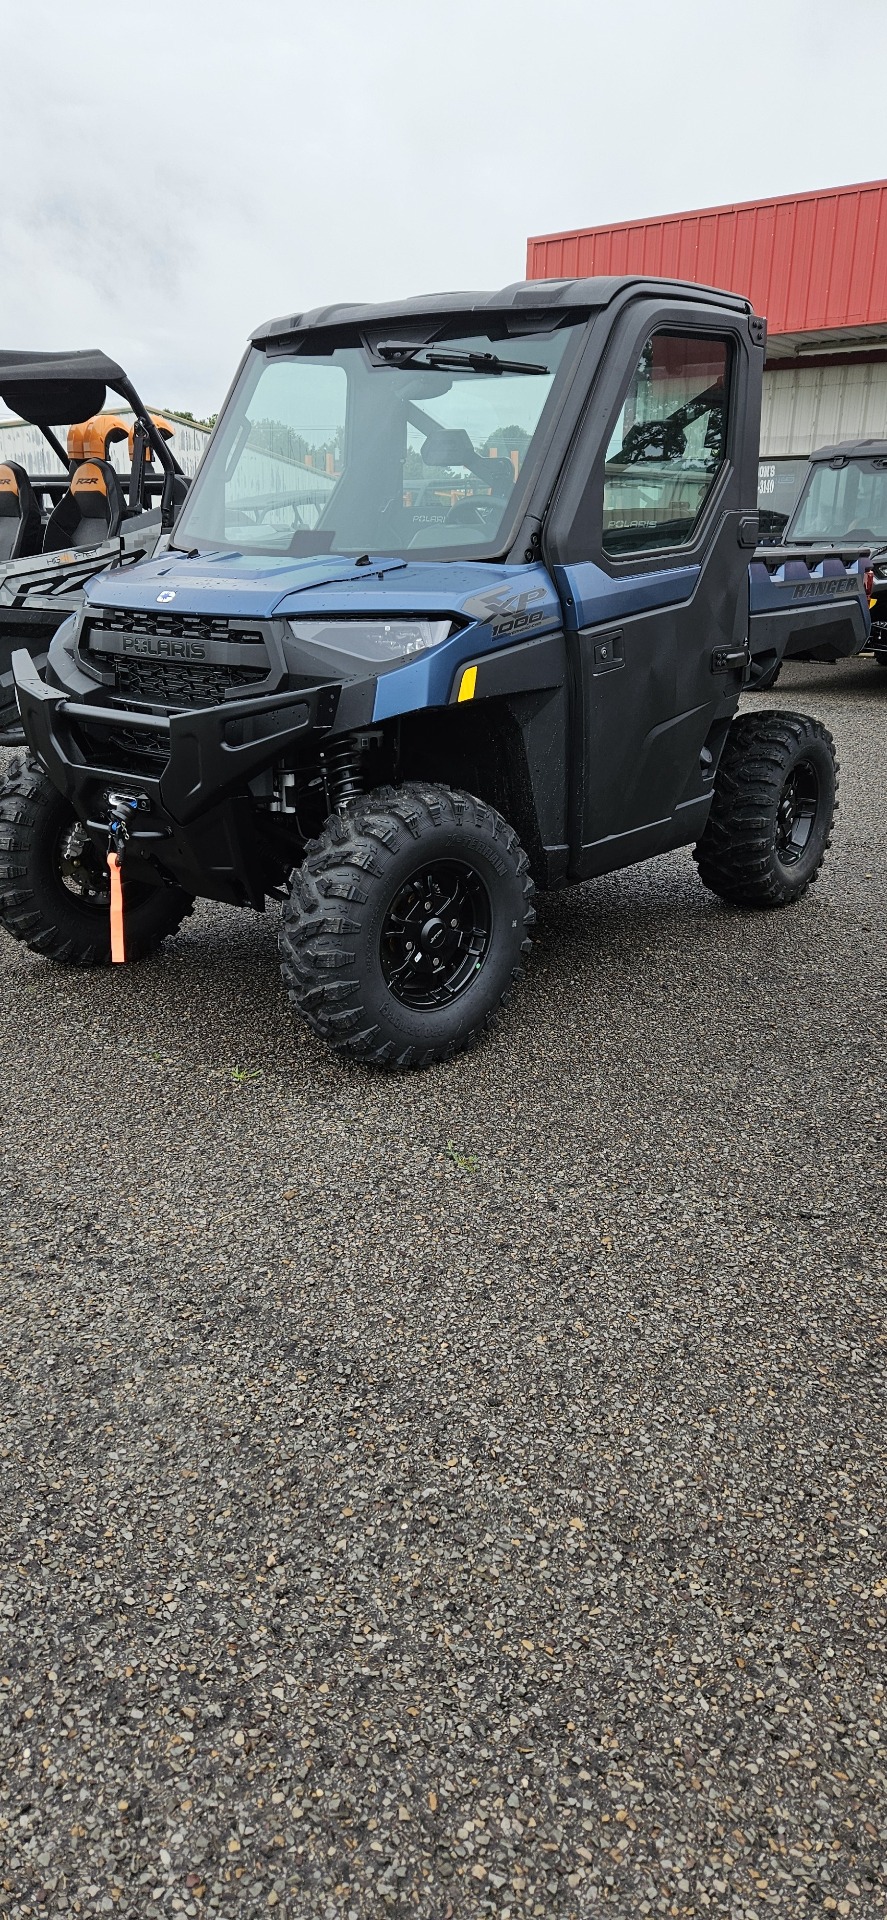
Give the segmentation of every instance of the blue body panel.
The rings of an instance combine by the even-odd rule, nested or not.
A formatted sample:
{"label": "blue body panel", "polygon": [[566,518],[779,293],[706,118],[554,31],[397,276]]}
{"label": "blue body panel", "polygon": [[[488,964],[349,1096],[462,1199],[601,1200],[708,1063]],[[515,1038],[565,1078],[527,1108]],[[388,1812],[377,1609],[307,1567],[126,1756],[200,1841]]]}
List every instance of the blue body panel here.
{"label": "blue body panel", "polygon": [[379,573],[404,572],[404,561],[382,558],[370,568],[356,568],[352,559],[328,554],[297,560],[273,556],[249,556],[226,550],[189,557],[171,550],[129,568],[107,572],[88,583],[85,596],[87,604],[126,609],[154,609],[161,597],[176,613],[259,619],[272,617],[292,595],[322,588],[335,589],[352,580],[359,594],[355,606],[360,607],[359,589],[364,583],[378,585]]}
{"label": "blue body panel", "polygon": [[[324,555],[298,558],[247,555],[226,549],[190,557],[171,550],[126,569],[100,574],[86,586],[86,602],[91,606],[151,610],[159,603],[179,614],[251,619],[397,615],[449,616],[465,623],[440,646],[378,675],[373,718],[376,722],[449,702],[461,664],[492,650],[567,627],[575,631],[686,602],[692,597],[700,574],[698,565],[678,565],[614,579],[592,562],[554,568],[554,579],[543,566],[477,562],[421,562],[381,555],[359,568],[350,556]],[[826,559],[811,569],[801,558],[787,561],[771,573],[762,560],[749,566],[749,609],[751,613],[782,609],[801,581],[807,583],[806,602],[817,604],[809,586],[822,581],[822,603],[835,597],[834,575],[843,576],[850,592],[863,589],[858,569],[846,570],[838,559]]]}
{"label": "blue body panel", "polygon": [[[825,557],[811,566],[800,553],[797,558],[787,558],[771,571],[765,561],[756,557],[749,566],[749,610],[752,615],[783,610],[791,603],[799,586],[805,586],[803,599],[813,605],[825,605],[831,598],[844,598],[844,589],[823,584],[842,579],[846,584],[846,597],[864,593],[863,577],[868,561],[864,558],[845,566],[838,556]],[[812,595],[809,590],[815,582],[823,583],[820,595]]]}
{"label": "blue body panel", "polygon": [[491,650],[560,629],[606,621],[686,599],[694,590],[698,567],[674,568],[616,581],[591,564],[557,570],[557,587],[545,567],[463,562],[415,562],[373,555],[369,566],[356,567],[352,558],[331,555],[296,558],[246,555],[226,550],[190,557],[170,550],[133,568],[100,576],[87,587],[88,604],[136,610],[163,604],[177,613],[222,617],[311,619],[362,614],[448,615],[466,622],[441,646],[378,675],[373,719],[379,721],[449,702],[460,665]]}
{"label": "blue body panel", "polygon": [[555,578],[568,613],[568,626],[578,629],[679,603],[691,598],[700,570],[698,565],[668,568],[616,580],[591,561],[582,564],[555,568]]}
{"label": "blue body panel", "polygon": [[194,557],[168,552],[125,571],[99,576],[86,591],[89,605],[129,609],[152,609],[159,603],[175,613],[249,619],[395,615],[446,616],[466,622],[442,645],[378,676],[374,721],[448,702],[455,676],[462,662],[515,640],[560,629],[563,611],[546,568],[485,563],[428,563],[373,556],[369,566],[356,567],[352,558],[328,556],[294,559],[249,556],[227,552]]}

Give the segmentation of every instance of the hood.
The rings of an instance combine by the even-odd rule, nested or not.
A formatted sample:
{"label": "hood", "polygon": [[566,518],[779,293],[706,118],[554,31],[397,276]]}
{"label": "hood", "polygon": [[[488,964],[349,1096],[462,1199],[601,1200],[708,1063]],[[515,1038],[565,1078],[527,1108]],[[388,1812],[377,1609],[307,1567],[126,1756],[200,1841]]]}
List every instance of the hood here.
{"label": "hood", "polygon": [[95,577],[85,589],[88,605],[131,611],[152,611],[159,606],[175,613],[247,619],[404,611],[414,614],[451,612],[496,629],[517,614],[522,590],[532,597],[536,626],[542,614],[556,618],[559,604],[545,573],[538,567],[485,562],[411,562],[388,556],[371,556],[369,565],[357,566],[350,556],[324,555],[298,558],[247,556],[226,551],[190,557],[169,551],[124,570],[115,569]]}
{"label": "hood", "polygon": [[191,556],[168,550],[131,568],[111,570],[95,578],[87,589],[87,599],[92,605],[144,611],[159,605],[178,613],[258,618],[270,618],[289,596],[328,585],[341,586],[348,581],[377,580],[380,572],[403,568],[404,562],[394,559],[373,559],[370,566],[355,567],[354,559],[330,554],[300,558],[249,556],[227,550]]}

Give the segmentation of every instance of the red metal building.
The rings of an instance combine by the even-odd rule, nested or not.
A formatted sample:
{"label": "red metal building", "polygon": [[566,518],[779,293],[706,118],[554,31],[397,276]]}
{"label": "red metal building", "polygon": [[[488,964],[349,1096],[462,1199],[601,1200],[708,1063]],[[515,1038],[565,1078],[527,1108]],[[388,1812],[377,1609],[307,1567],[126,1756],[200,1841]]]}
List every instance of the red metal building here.
{"label": "red metal building", "polygon": [[533,237],[527,247],[527,278],[559,278],[631,273],[677,277],[746,294],[769,324],[761,446],[762,462],[774,469],[777,491],[787,494],[803,469],[803,459],[816,445],[867,435],[887,436],[887,179],[823,191]]}

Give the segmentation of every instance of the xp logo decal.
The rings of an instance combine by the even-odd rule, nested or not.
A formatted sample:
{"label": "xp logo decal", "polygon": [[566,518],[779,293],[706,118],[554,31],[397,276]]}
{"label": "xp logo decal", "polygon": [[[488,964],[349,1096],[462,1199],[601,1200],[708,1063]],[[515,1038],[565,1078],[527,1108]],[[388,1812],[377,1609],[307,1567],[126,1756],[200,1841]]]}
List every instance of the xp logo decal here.
{"label": "xp logo decal", "polygon": [[167,604],[173,601],[176,596],[175,591],[167,589],[160,592],[157,596],[157,604]]}
{"label": "xp logo decal", "polygon": [[551,610],[533,604],[550,598],[545,587],[535,587],[524,591],[495,591],[478,594],[465,602],[463,609],[466,613],[490,626],[493,636],[498,637],[523,631],[540,624]]}

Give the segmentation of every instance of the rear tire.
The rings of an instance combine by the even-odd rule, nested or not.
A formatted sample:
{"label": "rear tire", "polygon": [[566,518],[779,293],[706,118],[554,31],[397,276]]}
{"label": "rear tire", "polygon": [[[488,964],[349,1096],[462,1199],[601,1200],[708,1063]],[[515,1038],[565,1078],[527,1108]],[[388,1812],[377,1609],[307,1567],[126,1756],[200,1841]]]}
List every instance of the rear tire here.
{"label": "rear tire", "polygon": [[528,860],[513,830],[493,808],[470,795],[423,781],[381,789],[359,799],[346,813],[328,819],[319,837],[310,843],[283,914],[280,943],[282,973],[290,1000],[319,1036],[341,1052],[368,1063],[406,1070],[446,1059],[474,1042],[491,1024],[521,973],[535,916]]}
{"label": "rear tire", "polygon": [[777,908],[798,899],[817,877],[829,844],[836,805],[838,767],[832,737],[818,721],[794,713],[746,714],[732,723],[718,769],[710,815],[694,854],[703,884],[730,904],[746,908]]}
{"label": "rear tire", "polygon": [[751,679],[747,691],[760,692],[770,690],[778,682],[784,662],[780,660],[763,672],[760,677]]}
{"label": "rear tire", "polygon": [[[80,967],[110,965],[110,880],[98,849],[80,827],[71,805],[32,760],[13,761],[7,778],[0,788],[0,922],[12,936],[51,960]],[[192,911],[193,897],[183,889],[129,880],[123,867],[126,961],[142,959],[155,951]]]}

